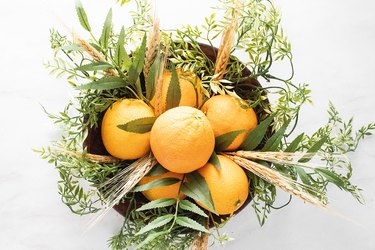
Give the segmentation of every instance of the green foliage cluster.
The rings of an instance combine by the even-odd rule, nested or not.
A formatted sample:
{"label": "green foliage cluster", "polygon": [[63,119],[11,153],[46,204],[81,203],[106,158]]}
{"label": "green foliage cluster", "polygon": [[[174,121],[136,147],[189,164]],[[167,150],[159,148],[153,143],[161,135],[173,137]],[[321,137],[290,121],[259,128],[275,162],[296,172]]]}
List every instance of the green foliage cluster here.
{"label": "green foliage cluster", "polygon": [[[297,163],[290,165],[259,161],[292,181],[293,185],[319,198],[322,202],[327,203],[327,186],[331,183],[350,193],[362,203],[360,189],[349,182],[352,172],[350,161],[335,156],[335,153],[347,153],[356,149],[360,140],[371,133],[375,128],[373,123],[361,128],[353,135],[352,118],[347,123],[341,119],[336,109],[330,103],[328,123],[311,135],[301,134],[291,139],[298,122],[298,115],[304,103],[312,102],[308,85],[293,83],[294,68],[291,46],[280,25],[280,15],[271,1],[245,0],[243,8],[237,9],[232,0],[221,0],[216,12],[208,16],[202,26],[193,27],[189,25],[163,34],[162,41],[167,41],[170,46],[167,66],[172,70],[172,81],[168,90],[167,108],[175,107],[180,98],[179,86],[176,68],[192,71],[202,79],[203,86],[202,91],[207,97],[219,93],[237,94],[247,101],[257,112],[260,123],[249,135],[241,146],[243,150],[298,152],[302,153]],[[100,185],[131,163],[127,161],[114,164],[99,164],[85,157],[86,152],[83,143],[90,129],[99,127],[103,112],[114,102],[122,98],[137,98],[149,103],[154,93],[154,78],[162,58],[159,53],[150,71],[151,75],[146,80],[142,72],[146,50],[146,35],[152,23],[149,3],[145,0],[137,0],[137,10],[131,13],[133,25],[121,28],[119,34],[113,30],[111,9],[107,14],[99,39],[93,34],[88,17],[81,3],[77,1],[76,8],[80,24],[90,37],[89,44],[103,55],[103,60],[97,61],[88,56],[81,46],[55,30],[51,29],[51,47],[55,52],[54,59],[45,64],[51,73],[59,77],[64,76],[77,91],[76,100],[69,102],[64,110],[57,115],[46,113],[56,123],[63,127],[64,135],[54,148],[47,148],[37,151],[56,167],[60,174],[58,188],[62,201],[76,214],[96,213],[103,204]],[[177,183],[179,179],[165,178],[135,188],[122,199],[130,204],[125,214],[124,224],[119,233],[108,241],[112,249],[126,249],[132,247],[139,249],[186,249],[199,234],[208,233],[207,226],[208,220],[218,232],[212,236],[221,243],[231,238],[218,231],[231,217],[213,220],[214,214],[198,207],[193,200],[203,203],[211,211],[215,211],[211,196],[203,177],[196,173],[190,173],[185,176],[189,181],[180,183],[180,189],[188,198],[184,200],[176,199],[161,199],[149,202],[137,201],[137,192]],[[212,46],[229,20],[217,18],[221,12],[227,15],[239,10],[239,18],[236,41],[224,78],[218,83],[214,81],[214,64],[201,49],[200,42]],[[277,190],[275,186],[249,172],[252,205],[259,221],[263,225],[275,202]],[[144,133],[150,130],[154,119],[142,118],[123,124],[119,124],[119,128],[133,132]],[[216,153],[229,145],[241,131],[234,131],[216,138]],[[272,66],[277,60],[290,65],[290,75],[285,79],[272,74]],[[242,88],[248,79],[266,80],[264,87],[252,86],[251,90]],[[215,151],[209,160],[219,171],[221,167]],[[325,166],[315,167],[312,163],[316,155],[323,159]],[[148,175],[158,175],[166,172],[159,164]],[[272,106],[267,99],[272,94],[278,101]],[[242,74],[246,67],[251,73],[248,77]],[[235,55],[246,55],[246,59],[240,61]],[[70,152],[84,152],[80,156]],[[117,0],[121,5],[128,1]],[[133,48],[134,43],[139,47]]]}

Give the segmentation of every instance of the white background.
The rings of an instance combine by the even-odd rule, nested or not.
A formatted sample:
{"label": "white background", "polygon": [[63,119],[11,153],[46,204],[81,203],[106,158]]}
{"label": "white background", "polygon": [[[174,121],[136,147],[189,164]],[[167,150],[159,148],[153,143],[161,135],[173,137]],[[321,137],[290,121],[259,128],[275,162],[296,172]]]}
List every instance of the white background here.
{"label": "white background", "polygon": [[[84,34],[75,16],[74,1],[59,0],[40,1],[13,0],[0,2],[0,105],[1,109],[0,134],[0,249],[68,250],[83,249],[106,249],[106,240],[119,230],[123,218],[114,212],[109,213],[96,227],[85,232],[91,216],[81,217],[74,215],[60,202],[56,183],[58,179],[56,170],[38,157],[31,149],[43,146],[58,138],[59,130],[51,124],[42,111],[40,104],[45,105],[52,112],[58,112],[72,96],[71,89],[63,79],[57,80],[48,74],[41,63],[52,56],[49,46],[49,28],[57,27],[64,32],[60,19],[69,27],[73,27],[79,34]],[[311,83],[314,105],[304,107],[298,130],[311,133],[326,122],[328,99],[333,102],[345,118],[355,116],[355,127],[375,121],[374,75],[375,65],[375,2],[371,0],[329,0],[275,0],[283,15],[283,26],[293,46],[296,72],[295,81]],[[233,249],[237,250],[254,249],[338,249],[342,250],[359,249],[375,249],[375,173],[374,160],[375,138],[371,137],[362,143],[355,154],[350,154],[354,169],[353,182],[363,188],[367,205],[361,206],[348,194],[343,193],[334,187],[330,187],[331,207],[357,223],[352,223],[294,199],[290,206],[273,212],[265,226],[260,227],[250,206],[238,215],[222,230],[236,239],[222,248],[217,246],[212,249]],[[185,23],[195,24],[201,22],[210,5],[215,5],[215,1],[203,1],[159,0],[158,7],[163,27],[172,27]],[[127,5],[121,9],[111,0],[86,1],[84,3],[93,28],[99,31],[109,7],[113,6],[116,25],[130,21],[126,14]],[[282,204],[289,198],[281,193],[276,204]]]}

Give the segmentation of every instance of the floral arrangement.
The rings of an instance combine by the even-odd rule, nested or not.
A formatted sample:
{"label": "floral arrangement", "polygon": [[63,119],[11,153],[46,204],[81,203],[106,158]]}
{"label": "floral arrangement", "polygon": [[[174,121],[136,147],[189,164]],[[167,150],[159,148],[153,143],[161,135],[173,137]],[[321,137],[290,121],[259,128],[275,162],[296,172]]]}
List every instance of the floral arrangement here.
{"label": "floral arrangement", "polygon": [[[81,215],[96,213],[99,220],[105,213],[114,208],[124,216],[124,223],[118,234],[109,239],[111,249],[125,249],[132,247],[139,249],[207,249],[209,235],[216,242],[222,243],[231,238],[227,235],[218,233],[228,220],[242,209],[253,209],[260,224],[264,224],[276,198],[277,188],[287,193],[297,198],[327,210],[327,187],[332,184],[349,193],[360,202],[364,202],[359,188],[350,182],[352,167],[345,153],[356,149],[360,140],[375,129],[374,123],[362,127],[356,133],[352,129],[352,120],[344,121],[330,102],[328,122],[311,135],[294,133],[302,105],[311,102],[309,85],[295,83],[293,79],[294,71],[291,46],[280,25],[280,16],[272,1],[245,0],[241,1],[221,0],[213,13],[207,16],[202,26],[193,27],[188,24],[172,31],[161,31],[158,18],[153,17],[150,3],[145,0],[136,0],[137,9],[131,13],[133,24],[115,31],[112,22],[112,9],[108,13],[99,38],[93,34],[88,17],[80,1],[75,2],[78,20],[89,36],[87,40],[70,31],[70,36],[51,28],[51,47],[54,51],[54,59],[45,64],[47,68],[58,77],[64,76],[77,94],[58,115],[46,113],[57,124],[61,125],[63,133],[60,140],[37,152],[55,166],[60,175],[58,190],[62,201],[73,213]],[[272,74],[272,64],[278,61],[290,65],[290,77],[285,79]],[[221,41],[217,49],[214,45],[217,39]],[[239,60],[236,55],[243,55],[246,59]],[[121,5],[128,1],[118,1]]]}

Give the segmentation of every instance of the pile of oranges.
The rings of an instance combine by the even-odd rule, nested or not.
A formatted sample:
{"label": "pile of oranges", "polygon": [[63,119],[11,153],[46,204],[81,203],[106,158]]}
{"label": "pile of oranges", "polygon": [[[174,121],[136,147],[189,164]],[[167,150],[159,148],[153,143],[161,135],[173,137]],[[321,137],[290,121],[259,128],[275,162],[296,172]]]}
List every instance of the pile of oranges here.
{"label": "pile of oranges", "polygon": [[[132,160],[145,156],[151,151],[159,164],[169,171],[156,176],[145,176],[138,184],[142,185],[161,178],[175,178],[189,182],[188,178],[184,178],[184,174],[196,171],[204,178],[210,191],[216,213],[222,215],[231,214],[240,208],[247,199],[249,192],[249,182],[245,171],[233,161],[222,155],[217,155],[221,168],[215,167],[209,160],[215,149],[215,138],[234,131],[239,131],[238,136],[222,151],[233,151],[239,148],[250,131],[257,127],[257,118],[253,109],[243,100],[227,95],[217,95],[210,98],[202,105],[201,83],[194,74],[194,80],[179,71],[179,80],[181,95],[179,106],[166,111],[157,117],[150,131],[145,133],[133,133],[121,129],[117,126],[137,119],[156,116],[152,106],[155,102],[155,98],[150,101],[150,105],[140,99],[124,99],[116,101],[105,113],[101,126],[101,133],[104,146],[111,155],[124,160]],[[166,186],[158,187],[142,192],[148,200],[154,200],[162,198],[174,198],[185,199],[185,194],[178,192],[181,182]],[[166,100],[167,91],[171,76],[170,71],[165,71],[163,75],[163,86],[161,99]],[[207,209],[204,205],[197,202],[201,206]]]}

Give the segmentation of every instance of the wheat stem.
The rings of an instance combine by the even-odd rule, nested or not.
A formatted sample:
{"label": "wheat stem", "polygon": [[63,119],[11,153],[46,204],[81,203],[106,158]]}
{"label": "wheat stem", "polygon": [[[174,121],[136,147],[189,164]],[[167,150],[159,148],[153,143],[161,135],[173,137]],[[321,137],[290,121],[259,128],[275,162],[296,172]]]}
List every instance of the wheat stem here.
{"label": "wheat stem", "polygon": [[253,173],[264,180],[278,187],[284,191],[297,197],[301,199],[305,202],[309,203],[322,208],[326,208],[326,205],[317,198],[291,185],[289,179],[278,172],[270,168],[264,166],[258,163],[242,158],[242,157],[226,154],[227,157],[231,159],[242,167]]}
{"label": "wheat stem", "polygon": [[54,151],[65,154],[73,156],[79,158],[84,158],[96,163],[109,164],[113,164],[120,163],[122,160],[118,158],[108,155],[100,155],[88,153],[79,152],[59,147],[54,147]]}

